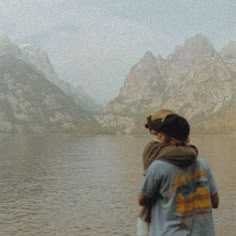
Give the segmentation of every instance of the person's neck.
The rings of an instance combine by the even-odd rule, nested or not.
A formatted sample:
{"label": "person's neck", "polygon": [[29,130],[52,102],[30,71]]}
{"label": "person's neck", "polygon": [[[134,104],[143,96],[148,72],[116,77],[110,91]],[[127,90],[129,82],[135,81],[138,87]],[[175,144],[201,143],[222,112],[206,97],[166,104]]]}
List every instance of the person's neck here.
{"label": "person's neck", "polygon": [[180,145],[187,144],[185,142],[173,139],[174,140],[171,139],[169,143],[169,144],[174,145]]}

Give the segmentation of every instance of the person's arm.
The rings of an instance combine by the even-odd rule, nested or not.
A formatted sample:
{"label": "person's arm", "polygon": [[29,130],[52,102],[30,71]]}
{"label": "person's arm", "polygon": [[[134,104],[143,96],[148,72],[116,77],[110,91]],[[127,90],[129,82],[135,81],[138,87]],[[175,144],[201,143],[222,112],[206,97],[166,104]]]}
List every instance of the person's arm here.
{"label": "person's arm", "polygon": [[212,208],[216,208],[215,209],[219,207],[219,198],[218,189],[216,184],[215,179],[212,173],[210,168],[209,167],[208,165],[208,173],[209,187],[211,198],[211,200]]}
{"label": "person's arm", "polygon": [[145,198],[143,194],[139,193],[137,199],[140,206],[144,206],[145,204],[144,205],[145,201]]}
{"label": "person's arm", "polygon": [[159,181],[159,172],[157,169],[158,164],[153,162],[148,170],[143,182],[140,188],[137,198],[139,205],[143,206],[148,205],[149,201],[154,197],[156,192],[158,191]]}
{"label": "person's arm", "polygon": [[139,193],[137,198],[138,200],[138,202],[140,206],[144,206],[148,204],[149,200],[149,199],[144,196],[143,194]]}
{"label": "person's arm", "polygon": [[211,196],[211,197],[212,208],[216,208],[215,209],[219,207],[219,195],[217,191],[216,193]]}

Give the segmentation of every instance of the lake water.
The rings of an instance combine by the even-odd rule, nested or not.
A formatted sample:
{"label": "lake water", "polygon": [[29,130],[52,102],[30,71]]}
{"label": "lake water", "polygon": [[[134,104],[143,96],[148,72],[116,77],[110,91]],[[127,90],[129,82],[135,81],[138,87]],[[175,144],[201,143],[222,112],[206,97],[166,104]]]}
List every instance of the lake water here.
{"label": "lake water", "polygon": [[[149,141],[151,137],[123,136],[85,136],[87,137],[61,135],[41,136],[0,135],[0,235],[7,236],[36,235],[77,236],[111,236],[115,235],[126,236],[131,236],[135,235],[136,216],[139,208],[136,202],[137,189],[143,178],[141,158],[143,146]],[[212,169],[219,187],[220,197],[220,209],[214,210],[214,214],[217,236],[234,236],[236,231],[235,223],[236,211],[235,157],[236,138],[228,136],[202,136],[193,138],[192,142],[200,148],[200,155],[205,157]]]}

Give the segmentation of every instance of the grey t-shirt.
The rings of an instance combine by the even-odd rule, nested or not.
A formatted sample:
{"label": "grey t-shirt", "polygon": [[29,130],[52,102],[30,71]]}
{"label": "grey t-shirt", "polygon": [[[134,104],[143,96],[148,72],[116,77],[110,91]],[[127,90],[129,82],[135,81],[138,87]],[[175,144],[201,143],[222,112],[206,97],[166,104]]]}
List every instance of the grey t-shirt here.
{"label": "grey t-shirt", "polygon": [[195,164],[183,169],[169,163],[163,161],[157,160],[152,163],[148,170],[144,180],[140,188],[140,193],[149,198],[155,198],[156,200],[152,208],[150,231],[149,236],[186,236],[190,235],[203,236],[215,236],[213,221],[211,200],[210,197],[217,192],[216,184],[208,164],[202,159],[199,157]]}

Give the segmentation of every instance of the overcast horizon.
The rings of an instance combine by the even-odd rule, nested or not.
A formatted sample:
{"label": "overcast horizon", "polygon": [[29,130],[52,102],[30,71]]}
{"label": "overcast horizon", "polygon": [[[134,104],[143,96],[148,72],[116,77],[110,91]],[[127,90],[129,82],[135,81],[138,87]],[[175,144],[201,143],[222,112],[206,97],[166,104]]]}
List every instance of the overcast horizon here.
{"label": "overcast horizon", "polygon": [[159,54],[164,57],[174,52],[176,45],[183,45],[184,41],[198,33],[205,35],[212,43],[217,50],[223,47],[231,40],[236,40],[236,19],[234,15],[236,8],[236,3],[229,0],[208,0],[202,1],[184,0],[170,1],[158,0],[141,1],[137,0],[115,1],[100,0],[99,2],[92,0],[83,1],[69,0],[48,1],[44,0],[14,0],[10,2],[3,0],[0,3],[0,34],[7,34],[11,41],[17,44],[27,42],[47,52],[59,78],[81,86],[95,99],[101,103],[105,103],[118,95],[119,90],[123,83],[131,67],[139,61],[146,51],[150,50],[155,56]]}

